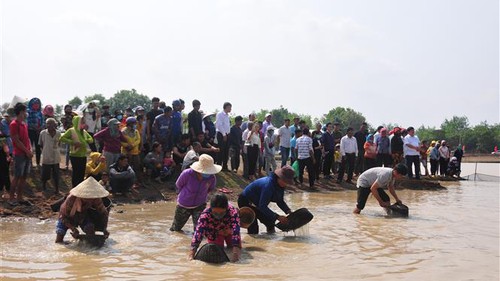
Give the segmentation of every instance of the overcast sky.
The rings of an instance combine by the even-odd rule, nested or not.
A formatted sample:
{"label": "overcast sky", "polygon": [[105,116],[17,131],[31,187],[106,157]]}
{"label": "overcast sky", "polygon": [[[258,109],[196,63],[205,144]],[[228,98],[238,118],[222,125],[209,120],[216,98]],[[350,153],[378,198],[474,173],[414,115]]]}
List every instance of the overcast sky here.
{"label": "overcast sky", "polygon": [[225,101],[230,101],[236,114],[246,115],[252,111],[277,108],[281,105],[293,112],[319,117],[337,106],[349,107],[362,113],[373,126],[384,123],[397,123],[403,126],[439,126],[445,118],[466,115],[473,126],[485,120],[491,123],[499,123],[499,4],[498,0],[364,1],[286,1],[263,0],[259,1],[177,1],[41,1],[1,0],[1,102],[10,102],[14,94],[27,98],[38,96],[44,104],[64,104],[75,95],[82,97],[96,93],[111,96],[120,89],[134,89],[151,97],[157,96],[169,103],[174,99],[183,98],[187,103],[186,111],[191,110],[191,101],[196,98],[202,101],[202,109],[210,111],[220,108]]}

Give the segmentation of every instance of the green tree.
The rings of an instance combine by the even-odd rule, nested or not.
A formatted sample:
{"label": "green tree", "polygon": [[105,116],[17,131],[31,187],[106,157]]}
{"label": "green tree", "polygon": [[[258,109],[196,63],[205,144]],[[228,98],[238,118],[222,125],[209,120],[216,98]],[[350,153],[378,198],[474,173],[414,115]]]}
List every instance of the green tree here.
{"label": "green tree", "polygon": [[463,141],[462,139],[469,129],[470,131],[468,118],[464,116],[460,117],[454,115],[450,120],[446,119],[441,125],[441,130],[443,130],[445,137],[447,141],[450,146],[456,146]]}
{"label": "green tree", "polygon": [[68,101],[68,104],[73,105],[71,106],[75,109],[83,103],[83,101],[77,96],[74,97],[74,98]]}
{"label": "green tree", "polygon": [[304,120],[309,127],[312,128],[312,119],[310,115],[296,114],[298,113],[289,112],[287,108],[284,108],[281,104],[280,107],[276,109],[268,110],[262,109],[258,112],[254,114],[256,114],[256,119],[260,121],[263,121],[268,113],[272,113],[272,123],[275,127],[279,128],[280,127],[284,124],[284,120],[288,118],[288,119],[293,120],[294,117],[298,116],[302,120]]}
{"label": "green tree", "polygon": [[84,102],[87,103],[94,100],[100,101],[99,102],[98,106],[103,107],[101,106],[107,103],[107,99],[101,94],[92,94],[94,95],[87,96],[84,98]]}
{"label": "green tree", "polygon": [[495,135],[495,131],[499,131],[493,126],[488,125],[486,120],[478,125],[474,126],[472,130],[473,135],[476,137],[475,151],[482,153],[490,153],[498,143],[499,135]]}
{"label": "green tree", "polygon": [[342,129],[346,129],[351,126],[354,130],[358,130],[363,122],[366,122],[366,118],[360,113],[350,108],[337,107],[332,109],[326,114],[325,114],[321,120],[322,123],[335,122],[339,122]]}
{"label": "green tree", "polygon": [[121,90],[114,95],[109,101],[110,109],[112,113],[117,109],[122,110],[122,111],[129,107],[143,106],[144,108],[148,108],[151,99],[147,96],[142,94],[137,93],[135,89],[129,90]]}

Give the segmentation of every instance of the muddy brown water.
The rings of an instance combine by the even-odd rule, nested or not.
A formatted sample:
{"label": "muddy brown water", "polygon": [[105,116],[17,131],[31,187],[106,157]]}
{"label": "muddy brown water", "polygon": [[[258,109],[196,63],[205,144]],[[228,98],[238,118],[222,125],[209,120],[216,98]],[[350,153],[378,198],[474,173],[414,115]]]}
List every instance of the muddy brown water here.
{"label": "muddy brown water", "polygon": [[[68,280],[166,280],[170,279],[193,280],[225,279],[240,280],[397,280],[499,280],[499,183],[462,181],[444,184],[449,188],[443,191],[423,191],[403,190],[398,192],[401,198],[410,208],[410,215],[408,219],[386,217],[374,198],[369,198],[366,209],[358,216],[351,214],[356,198],[356,191],[324,193],[305,193],[289,194],[285,197],[293,209],[307,207],[316,217],[299,235],[279,232],[275,235],[262,234],[257,236],[242,235],[244,249],[241,262],[216,266],[187,260],[192,231],[190,221],[184,228],[186,233],[172,233],[168,230],[172,220],[175,202],[163,202],[153,204],[118,206],[112,211],[109,228],[111,235],[103,248],[96,250],[75,242],[68,245],[55,245],[54,219],[46,220],[8,218],[0,221],[1,237],[0,280],[21,279],[43,280],[47,279]],[[66,240],[73,241],[68,233]]]}

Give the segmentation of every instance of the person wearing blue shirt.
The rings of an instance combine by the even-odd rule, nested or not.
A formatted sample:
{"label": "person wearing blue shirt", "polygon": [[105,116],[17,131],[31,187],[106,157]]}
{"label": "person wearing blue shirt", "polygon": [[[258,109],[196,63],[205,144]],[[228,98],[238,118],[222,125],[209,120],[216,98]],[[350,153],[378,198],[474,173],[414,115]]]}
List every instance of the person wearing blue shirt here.
{"label": "person wearing blue shirt", "polygon": [[259,232],[258,219],[266,226],[268,235],[275,232],[275,221],[277,220],[282,223],[286,224],[288,221],[287,217],[279,215],[271,210],[268,206],[270,202],[275,202],[281,210],[287,214],[291,213],[291,210],[284,200],[284,190],[287,184],[293,184],[294,170],[289,166],[284,166],[268,176],[255,180],[247,186],[239,196],[238,201],[238,205],[240,208],[245,207],[249,207],[253,209],[256,215],[256,219],[248,228],[248,234],[258,234]]}

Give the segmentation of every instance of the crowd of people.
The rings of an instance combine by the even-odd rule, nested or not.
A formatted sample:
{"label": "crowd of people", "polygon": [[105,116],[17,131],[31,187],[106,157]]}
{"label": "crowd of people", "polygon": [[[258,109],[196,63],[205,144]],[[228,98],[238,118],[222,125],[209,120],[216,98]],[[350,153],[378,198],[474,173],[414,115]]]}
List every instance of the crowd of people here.
{"label": "crowd of people", "polygon": [[[225,102],[217,115],[200,111],[201,101],[192,101],[193,110],[183,120],[184,100],[175,100],[168,106],[155,97],[149,111],[140,106],[110,112],[110,106],[90,102],[76,112],[71,105],[65,105],[63,114],[58,120],[51,104],[43,107],[40,99],[34,98],[26,104],[18,103],[4,114],[1,123],[0,178],[2,186],[8,193],[8,203],[12,206],[32,204],[23,198],[23,189],[32,165],[41,171],[42,187],[45,191],[51,179],[55,194],[59,192],[59,170],[71,167],[72,189],[62,205],[57,227],[57,242],[61,242],[68,229],[72,230],[73,236],[78,237],[77,225],[91,233],[100,228],[107,235],[107,217],[109,212],[98,198],[107,197],[108,193],[127,195],[137,187],[151,180],[161,183],[167,180],[176,180],[177,206],[170,231],[180,231],[191,216],[194,227],[191,258],[195,253],[204,235],[214,244],[234,246],[233,259],[239,259],[241,245],[240,234],[240,215],[238,209],[230,205],[224,194],[215,195],[207,209],[208,194],[214,191],[216,184],[216,174],[222,171],[238,173],[242,163],[242,176],[251,181],[239,196],[238,206],[252,209],[256,220],[245,219],[249,234],[259,233],[258,220],[265,225],[268,233],[274,233],[274,222],[286,223],[288,218],[272,211],[267,205],[274,201],[285,214],[292,212],[283,199],[285,187],[290,184],[304,185],[304,170],[308,171],[308,188],[315,189],[315,183],[321,176],[325,180],[351,184],[357,176],[358,198],[354,213],[361,213],[369,194],[373,194],[383,208],[388,208],[390,200],[382,188],[387,187],[397,203],[401,203],[393,188],[394,179],[405,177],[420,179],[422,165],[426,176],[459,176],[463,150],[458,146],[453,153],[445,141],[420,141],[413,127],[388,129],[381,126],[371,133],[364,122],[356,132],[350,127],[343,131],[338,122],[317,123],[312,129],[301,118],[285,119],[283,124],[273,124],[273,114],[267,114],[264,120],[257,120],[254,113],[249,114],[247,120],[237,115],[231,123],[232,104]],[[98,228],[83,216],[88,209],[98,210],[102,216]],[[13,167],[13,181],[8,177]],[[427,168],[430,159],[430,173]]]}

